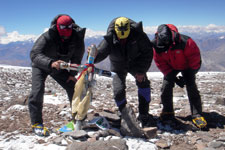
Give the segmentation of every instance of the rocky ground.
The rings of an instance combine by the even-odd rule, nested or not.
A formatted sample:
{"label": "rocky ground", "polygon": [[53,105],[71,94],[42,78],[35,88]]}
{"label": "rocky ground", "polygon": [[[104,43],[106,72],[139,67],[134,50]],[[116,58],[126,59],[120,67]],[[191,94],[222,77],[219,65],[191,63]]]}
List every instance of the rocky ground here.
{"label": "rocky ground", "polygon": [[[197,82],[201,95],[203,106],[204,115],[208,123],[208,128],[205,130],[197,130],[191,123],[189,102],[188,101],[185,88],[175,86],[174,91],[174,102],[175,114],[181,123],[180,127],[171,128],[160,123],[158,118],[162,108],[160,102],[160,90],[162,82],[162,75],[159,73],[149,73],[147,77],[151,80],[152,94],[152,100],[150,106],[150,113],[153,114],[157,121],[157,125],[154,129],[150,129],[151,133],[149,139],[135,139],[141,143],[153,144],[152,149],[161,149],[184,150],[188,149],[207,150],[215,149],[218,150],[224,150],[225,148],[225,89],[225,73],[205,73],[197,73]],[[107,141],[114,140],[111,144],[120,145],[120,149],[145,149],[140,146],[135,148],[135,145],[132,145],[132,138],[124,137],[114,130],[102,131],[96,128],[91,132],[79,133],[83,135],[75,138],[74,135],[67,135],[57,134],[56,129],[67,123],[71,120],[70,110],[70,106],[67,100],[65,91],[54,81],[49,77],[46,82],[45,95],[46,100],[44,104],[43,113],[44,125],[50,129],[53,135],[47,139],[43,138],[37,140],[36,143],[44,145],[53,144],[57,144],[74,150],[77,145],[82,150],[82,143],[90,146],[94,148],[93,142],[100,142],[104,145],[102,149],[107,149]],[[0,126],[0,149],[6,149],[5,143],[15,140],[17,135],[34,136],[31,129],[27,101],[31,86],[31,70],[27,68],[0,67]],[[118,129],[118,121],[117,108],[112,97],[112,92],[111,79],[103,77],[96,77],[97,82],[93,90],[93,99],[87,120],[90,120],[99,115],[107,118],[111,125]],[[133,78],[127,78],[127,96],[128,102],[132,107],[137,114],[137,90]],[[16,149],[15,146],[8,146],[7,144],[8,149]],[[36,149],[31,146],[31,148]]]}

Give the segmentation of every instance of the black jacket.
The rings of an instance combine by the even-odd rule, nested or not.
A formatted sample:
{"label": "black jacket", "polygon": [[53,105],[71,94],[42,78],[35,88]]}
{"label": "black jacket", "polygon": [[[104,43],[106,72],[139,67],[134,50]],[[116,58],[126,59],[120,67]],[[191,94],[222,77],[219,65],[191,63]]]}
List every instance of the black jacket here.
{"label": "black jacket", "polygon": [[131,29],[130,34],[127,39],[125,47],[122,47],[116,35],[114,28],[115,20],[118,18],[115,18],[110,24],[107,31],[107,35],[104,36],[104,38],[98,46],[97,49],[98,49],[98,53],[95,60],[95,64],[103,60],[104,60],[108,55],[110,60],[111,66],[111,71],[116,72],[123,72],[142,73],[146,73],[148,70],[151,64],[153,56],[153,52],[152,45],[149,39],[145,33],[143,32],[142,23],[142,22],[137,23],[131,20],[130,19],[131,25]]}
{"label": "black jacket", "polygon": [[[84,53],[84,42],[85,28],[81,28],[73,22],[73,29],[71,38],[67,41],[62,42],[62,41],[58,33],[56,26],[56,19],[62,15],[59,15],[55,17],[51,23],[51,26],[48,31],[42,34],[37,40],[34,44],[34,45],[30,53],[30,57],[32,62],[32,66],[35,67],[42,69],[47,72],[50,73],[52,72],[51,65],[52,62],[58,60],[62,60],[66,62],[77,63],[75,64],[80,64]],[[77,73],[74,71],[70,71],[71,75],[75,75]]]}

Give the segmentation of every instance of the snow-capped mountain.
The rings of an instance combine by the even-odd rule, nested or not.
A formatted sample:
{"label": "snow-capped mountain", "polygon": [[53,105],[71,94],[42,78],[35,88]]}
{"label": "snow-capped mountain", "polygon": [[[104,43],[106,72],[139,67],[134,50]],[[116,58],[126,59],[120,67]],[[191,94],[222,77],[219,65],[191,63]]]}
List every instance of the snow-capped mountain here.
{"label": "snow-capped mountain", "polygon": [[[225,53],[225,27],[221,26],[209,25],[205,27],[193,26],[178,26],[178,30],[183,34],[185,34],[191,37],[195,40],[199,47],[201,51],[203,63],[201,71],[225,71],[225,62],[223,57]],[[12,33],[8,33],[7,37],[0,37],[0,64],[4,64],[24,66],[30,66],[30,62],[29,53],[37,37],[31,35],[29,36],[24,35],[20,35],[16,32]],[[86,47],[92,44],[98,45],[101,40],[103,39],[104,31],[94,31],[88,28],[86,32],[85,43]],[[158,27],[145,27],[144,29],[147,34],[151,40],[154,38],[154,34]],[[109,69],[109,63],[107,60],[103,62],[105,63],[100,63],[99,66],[105,69]],[[158,71],[153,62],[152,68],[151,66],[150,71]]]}

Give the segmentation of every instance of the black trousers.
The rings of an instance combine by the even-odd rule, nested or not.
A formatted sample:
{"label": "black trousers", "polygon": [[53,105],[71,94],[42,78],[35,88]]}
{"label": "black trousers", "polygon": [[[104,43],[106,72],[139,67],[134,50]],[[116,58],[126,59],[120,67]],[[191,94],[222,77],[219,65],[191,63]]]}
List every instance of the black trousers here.
{"label": "black trousers", "polygon": [[44,97],[45,81],[48,75],[49,75],[66,90],[68,97],[71,103],[73,95],[74,91],[74,87],[75,83],[73,81],[67,82],[69,83],[66,82],[68,78],[70,75],[68,71],[66,70],[60,70],[58,73],[50,74],[46,72],[41,69],[34,67],[32,67],[32,87],[28,102],[29,111],[31,120],[31,124],[39,123],[42,124],[43,122],[42,116],[43,102]]}
{"label": "black trousers", "polygon": [[[193,115],[201,114],[202,112],[202,107],[200,94],[197,87],[196,82],[195,72],[193,72],[190,70],[184,70],[186,71],[181,71],[181,73],[184,78],[186,86],[186,88],[190,105],[191,113]],[[173,88],[175,83],[174,82],[174,78],[180,71],[174,71],[174,72],[164,77],[163,82],[163,84],[161,90],[161,100],[163,105],[163,109],[162,112],[174,112],[173,103]]]}
{"label": "black trousers", "polygon": [[[127,73],[116,73],[116,74],[113,79],[113,88],[114,98],[116,103],[120,110],[127,104],[126,95],[126,79]],[[138,88],[138,94],[139,108],[139,112],[140,114],[144,114],[148,113],[149,109],[149,104],[151,100],[151,95],[150,82],[145,73],[145,80],[142,82],[135,81]],[[131,75],[135,76],[134,74]]]}

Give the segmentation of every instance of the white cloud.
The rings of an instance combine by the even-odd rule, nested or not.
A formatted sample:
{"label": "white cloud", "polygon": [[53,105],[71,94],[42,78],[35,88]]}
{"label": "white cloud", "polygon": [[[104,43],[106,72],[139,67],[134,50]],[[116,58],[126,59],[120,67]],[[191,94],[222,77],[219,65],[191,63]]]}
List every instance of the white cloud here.
{"label": "white cloud", "polygon": [[[177,26],[179,32],[184,33],[225,33],[225,26],[220,26],[212,24],[210,24],[206,26],[198,26],[194,25],[184,26]],[[30,40],[34,41],[40,36],[38,35],[25,35],[19,34],[19,32],[18,31],[14,31],[9,33],[6,33],[5,28],[1,26],[0,27],[0,44],[7,44],[11,42],[24,41]],[[91,29],[86,29],[86,33],[85,38],[98,38],[103,36],[106,34],[106,30],[104,31],[95,31]],[[144,31],[149,34],[154,34],[156,31],[158,26],[146,26],[145,28],[144,26]],[[47,28],[46,27],[43,31],[45,32],[49,29]]]}
{"label": "white cloud", "polygon": [[5,28],[1,26],[0,27],[0,36],[7,34],[6,33]]}
{"label": "white cloud", "polygon": [[35,41],[37,37],[37,35],[23,35],[18,33],[18,31],[14,31],[9,33],[8,34],[7,32],[5,36],[0,36],[0,44],[7,44],[11,42],[23,41],[27,41],[32,40],[30,41]]}
{"label": "white cloud", "polygon": [[46,28],[45,27],[44,32],[47,32],[49,29],[50,28]]}
{"label": "white cloud", "polygon": [[223,39],[225,39],[225,36],[222,36],[218,38],[222,40]]}
{"label": "white cloud", "polygon": [[148,34],[155,34],[155,33],[157,30],[157,26],[146,26],[145,28],[144,26],[144,31]]}
{"label": "white cloud", "polygon": [[[11,42],[23,41],[27,41],[29,40],[34,41],[41,35],[25,35],[19,34],[19,32],[18,31],[14,31],[12,32],[6,33],[4,28],[0,26],[0,44],[7,44]],[[97,38],[102,36],[105,35],[105,31],[95,31],[90,29],[86,29],[86,33],[85,38]],[[43,33],[47,31],[48,31],[49,28],[45,28],[43,31]]]}
{"label": "white cloud", "polygon": [[86,38],[90,38],[95,37],[96,38],[102,36],[104,36],[106,33],[106,31],[95,31],[91,29],[86,29],[85,39]]}
{"label": "white cloud", "polygon": [[[225,33],[225,26],[219,26],[214,24],[210,24],[206,26],[203,26],[192,25],[184,26],[180,26],[178,25],[177,27],[179,32],[184,33],[182,32],[193,33]],[[149,34],[154,34],[157,30],[157,26],[152,26],[150,27],[144,27],[144,31]]]}
{"label": "white cloud", "polygon": [[206,33],[224,33],[225,31],[225,26],[219,26],[212,24],[210,24],[206,26],[178,26],[178,30],[181,32],[197,33],[205,32]]}

